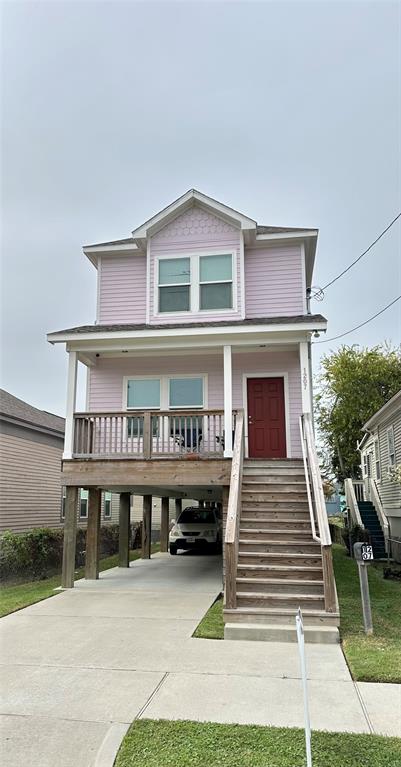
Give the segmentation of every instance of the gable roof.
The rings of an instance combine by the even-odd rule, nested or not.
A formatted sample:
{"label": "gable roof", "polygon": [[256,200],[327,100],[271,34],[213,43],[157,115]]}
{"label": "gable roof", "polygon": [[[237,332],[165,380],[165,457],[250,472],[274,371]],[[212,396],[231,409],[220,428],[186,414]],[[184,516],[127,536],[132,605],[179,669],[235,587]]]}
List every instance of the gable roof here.
{"label": "gable roof", "polygon": [[30,426],[38,427],[43,430],[54,432],[63,437],[65,428],[65,420],[61,417],[39,409],[25,402],[0,388],[0,420],[9,420]]}
{"label": "gable roof", "polygon": [[295,239],[304,241],[306,261],[306,274],[308,285],[311,284],[318,233],[318,229],[314,228],[288,227],[264,225],[258,225],[256,221],[233,208],[220,202],[196,189],[191,189],[133,230],[130,237],[87,245],[83,247],[83,251],[96,268],[98,264],[98,256],[104,254],[117,256],[126,255],[143,254],[146,250],[147,239],[195,204],[237,227],[242,231],[246,247],[264,240],[273,242],[277,239],[283,241]]}
{"label": "gable roof", "polygon": [[401,389],[386,403],[374,414],[371,417],[363,426],[363,430],[368,431],[374,426],[382,420],[390,415],[394,410],[394,413],[401,409]]}

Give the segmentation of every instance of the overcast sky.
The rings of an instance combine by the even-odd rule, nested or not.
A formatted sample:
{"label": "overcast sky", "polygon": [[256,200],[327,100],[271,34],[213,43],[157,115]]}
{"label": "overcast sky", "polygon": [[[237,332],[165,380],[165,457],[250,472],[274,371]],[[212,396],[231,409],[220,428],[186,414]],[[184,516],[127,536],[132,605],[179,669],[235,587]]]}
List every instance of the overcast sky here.
{"label": "overcast sky", "polygon": [[[368,246],[400,209],[400,4],[383,1],[377,2],[252,3],[18,2],[2,3],[2,321],[2,387],[34,405],[64,415],[67,356],[61,347],[47,345],[45,332],[95,321],[95,270],[82,253],[81,244],[129,236],[130,231],[192,186],[253,217],[261,224],[320,227],[315,285],[325,284]],[[326,291],[325,301],[312,307],[329,317],[329,338],[357,325],[400,294],[400,221],[348,275]],[[401,339],[401,301],[372,323],[343,341],[368,345]],[[314,347],[315,358],[339,345],[340,341]]]}

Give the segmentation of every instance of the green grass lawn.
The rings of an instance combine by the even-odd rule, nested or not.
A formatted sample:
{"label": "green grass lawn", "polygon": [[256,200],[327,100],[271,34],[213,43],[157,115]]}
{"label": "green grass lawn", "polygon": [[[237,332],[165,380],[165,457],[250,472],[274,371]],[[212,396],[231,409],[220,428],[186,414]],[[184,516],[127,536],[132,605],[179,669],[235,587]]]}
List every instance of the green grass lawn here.
{"label": "green grass lawn", "polygon": [[346,556],[345,547],[333,546],[335,572],[340,609],[341,622],[340,630],[344,653],[353,677],[358,681],[368,681],[401,683],[401,585],[399,581],[383,580],[381,566],[370,565],[368,571],[374,633],[370,638],[364,634],[358,574],[355,561]]}
{"label": "green grass lawn", "polygon": [[[59,574],[40,581],[32,581],[25,583],[9,586],[5,585],[0,587],[0,617],[1,617],[59,593],[54,591],[61,584],[61,576]],[[103,571],[117,566],[118,562],[118,555],[117,554],[101,559],[99,565],[99,570]],[[138,559],[141,554],[140,550],[131,550],[130,555],[130,561]],[[75,572],[75,580],[82,578],[84,575],[84,569],[82,568]],[[159,550],[159,545],[157,544],[152,547],[152,554]]]}
{"label": "green grass lawn", "polygon": [[[182,721],[178,722],[139,720],[134,722],[123,741],[115,763],[115,767],[167,767],[244,767],[303,767],[305,763],[305,746],[303,730],[242,725],[231,725]],[[312,754],[314,767],[398,767],[401,763],[401,739],[359,734],[312,732]]]}
{"label": "green grass lawn", "polygon": [[210,639],[224,639],[223,600],[220,596],[209,609],[203,618],[193,634],[194,637]]}
{"label": "green grass lawn", "polygon": [[[346,549],[339,545],[333,545],[333,556],[341,619],[340,631],[343,648],[353,678],[358,681],[368,681],[401,683],[401,583],[397,581],[383,580],[381,566],[370,565],[368,569],[374,631],[373,636],[368,637],[364,633],[357,564],[346,555]],[[194,636],[201,638],[223,639],[224,634],[223,619],[222,615],[223,604],[220,598],[208,611],[195,631]]]}

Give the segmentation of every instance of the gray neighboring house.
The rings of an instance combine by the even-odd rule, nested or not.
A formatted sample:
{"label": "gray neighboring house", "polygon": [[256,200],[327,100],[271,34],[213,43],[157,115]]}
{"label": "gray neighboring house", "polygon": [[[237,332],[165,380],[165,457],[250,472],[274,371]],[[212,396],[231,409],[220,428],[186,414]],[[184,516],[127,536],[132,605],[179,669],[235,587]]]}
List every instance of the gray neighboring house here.
{"label": "gray neighboring house", "polygon": [[21,532],[37,527],[61,527],[61,504],[60,481],[61,462],[64,440],[65,420],[60,417],[34,407],[5,391],[0,389],[0,534],[6,530]]}
{"label": "gray neighboring house", "polygon": [[401,465],[401,390],[365,423],[363,428],[366,433],[360,444],[362,477],[366,486],[372,480],[373,480],[383,512],[388,521],[389,527],[389,533],[391,537],[401,538],[401,485],[391,480],[389,474],[397,465]]}

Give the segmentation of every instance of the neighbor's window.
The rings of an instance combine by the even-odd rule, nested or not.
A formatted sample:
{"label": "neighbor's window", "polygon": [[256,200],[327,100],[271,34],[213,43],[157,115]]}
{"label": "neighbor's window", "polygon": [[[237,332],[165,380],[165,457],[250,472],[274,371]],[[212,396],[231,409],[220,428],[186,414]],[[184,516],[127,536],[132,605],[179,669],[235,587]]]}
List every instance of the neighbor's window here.
{"label": "neighbor's window", "polygon": [[63,487],[62,490],[61,509],[61,519],[62,521],[65,520],[65,516],[66,496],[66,487]]}
{"label": "neighbor's window", "polygon": [[375,462],[375,466],[376,480],[380,481],[381,477],[380,457],[378,441],[375,441],[374,446]]}
{"label": "neighbor's window", "polygon": [[84,489],[81,489],[80,494],[80,519],[86,519],[88,516],[88,499],[89,491]]}
{"label": "neighbor's window", "polygon": [[112,496],[111,492],[105,492],[104,497],[104,519],[111,519],[112,514],[111,513],[111,504]]}
{"label": "neighbor's window", "polygon": [[191,261],[189,257],[183,258],[159,259],[159,312],[178,312],[190,310]]}
{"label": "neighbor's window", "polygon": [[396,462],[395,457],[395,450],[394,429],[392,425],[387,431],[387,443],[388,447],[389,465],[394,466]]}
{"label": "neighbor's window", "polygon": [[199,273],[200,283],[200,291],[199,304],[201,310],[206,310],[225,309],[232,308],[233,302],[232,277],[232,254],[222,254],[224,255],[201,256]]}
{"label": "neighbor's window", "polygon": [[194,408],[203,407],[203,378],[169,378],[169,408]]}

